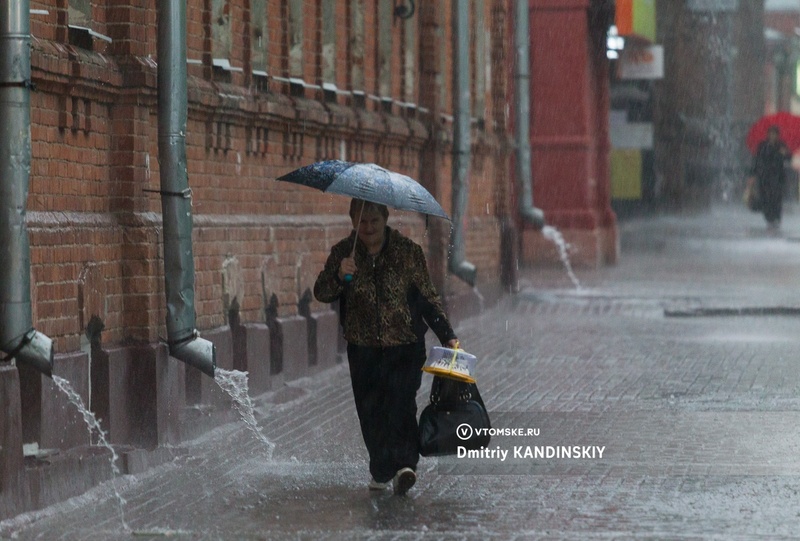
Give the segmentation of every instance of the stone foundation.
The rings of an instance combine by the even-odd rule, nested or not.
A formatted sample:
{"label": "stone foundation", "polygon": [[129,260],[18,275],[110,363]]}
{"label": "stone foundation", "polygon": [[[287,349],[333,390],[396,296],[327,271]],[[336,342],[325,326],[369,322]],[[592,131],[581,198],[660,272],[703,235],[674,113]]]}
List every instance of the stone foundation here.
{"label": "stone foundation", "polygon": [[0,364],[0,407],[3,413],[3,422],[0,426],[0,519],[14,515],[21,511],[21,499],[24,495],[21,489],[22,484],[23,464],[21,408],[20,393],[20,379],[16,367],[9,363]]}
{"label": "stone foundation", "polygon": [[[139,473],[185,452],[179,445],[214,427],[238,419],[229,399],[208,376],[170,356],[166,345],[159,343],[103,348],[96,343],[90,352],[56,355],[53,373],[68,380],[99,419],[120,457],[117,465],[122,473]],[[91,444],[85,422],[51,380],[29,368],[0,364],[0,405],[3,409],[5,421],[0,429],[0,520],[28,511],[38,509],[77,495],[112,477],[110,454],[106,449]],[[262,323],[250,323],[205,331],[201,335],[216,345],[218,368],[248,371],[251,397],[280,388],[285,381],[307,376],[334,366],[343,359],[343,344],[337,312],[324,309],[307,317],[295,316],[274,319],[272,330]],[[22,445],[38,441],[40,450],[53,449],[47,456],[23,458]]]}
{"label": "stone foundation", "polygon": [[309,365],[311,369],[322,369],[332,367],[337,363],[338,351],[339,330],[338,315],[330,309],[322,312],[313,313],[307,318],[308,330]]}
{"label": "stone foundation", "polygon": [[258,323],[242,325],[233,329],[234,357],[234,365],[240,370],[248,372],[249,387],[251,396],[256,396],[270,390],[272,386],[272,381],[270,375],[270,346],[271,340],[270,331],[267,325]]}
{"label": "stone foundation", "polygon": [[275,376],[281,376],[284,381],[294,379],[308,375],[309,371],[308,338],[308,327],[306,319],[301,316],[277,317],[270,326],[271,348],[271,366],[270,375]]}

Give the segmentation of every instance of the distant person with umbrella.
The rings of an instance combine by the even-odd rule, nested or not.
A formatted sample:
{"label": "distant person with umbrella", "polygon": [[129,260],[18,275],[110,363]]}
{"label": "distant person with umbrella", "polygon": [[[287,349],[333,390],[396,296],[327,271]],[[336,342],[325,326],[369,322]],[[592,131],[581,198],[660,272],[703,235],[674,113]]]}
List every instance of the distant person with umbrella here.
{"label": "distant person with umbrella", "polygon": [[403,495],[414,485],[419,454],[419,439],[416,412],[416,395],[421,383],[422,368],[426,359],[425,335],[429,326],[444,346],[457,347],[457,339],[430,278],[422,248],[386,223],[390,212],[385,205],[352,199],[349,214],[355,231],[334,246],[315,284],[314,295],[321,302],[340,302],[352,386],[363,438],[369,454],[370,490],[384,490],[392,482],[395,494]]}
{"label": "distant person with umbrella", "polygon": [[759,143],[756,150],[751,170],[750,189],[756,190],[759,207],[763,213],[770,231],[777,231],[780,227],[783,199],[786,181],[786,164],[791,157],[791,153],[785,142],[781,139],[779,126],[771,125],[768,129],[766,138]]}

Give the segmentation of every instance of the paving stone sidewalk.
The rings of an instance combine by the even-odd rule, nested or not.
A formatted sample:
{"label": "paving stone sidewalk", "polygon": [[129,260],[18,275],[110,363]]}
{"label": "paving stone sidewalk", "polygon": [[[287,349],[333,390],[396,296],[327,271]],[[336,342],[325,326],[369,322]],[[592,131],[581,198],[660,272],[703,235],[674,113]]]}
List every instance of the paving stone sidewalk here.
{"label": "paving stone sidewalk", "polygon": [[[367,492],[366,460],[344,365],[256,399],[258,423],[275,446],[273,453],[239,423],[227,424],[176,451],[175,460],[143,474],[120,478],[62,504],[0,523],[0,538],[57,540],[158,539],[165,538],[222,540],[299,539],[796,539],[800,528],[800,376],[798,356],[800,318],[789,311],[712,315],[697,308],[800,307],[800,227],[800,217],[789,209],[781,236],[767,236],[757,216],[729,207],[702,216],[660,217],[620,224],[623,256],[618,267],[577,273],[585,287],[576,291],[558,268],[526,272],[521,292],[490,311],[462,323],[457,330],[469,350],[479,356],[479,384],[495,427],[537,428],[537,437],[494,437],[489,448],[603,446],[602,458],[421,459],[419,484],[405,498]],[[418,402],[424,405],[430,380],[426,375]],[[696,310],[676,317],[675,308]]]}

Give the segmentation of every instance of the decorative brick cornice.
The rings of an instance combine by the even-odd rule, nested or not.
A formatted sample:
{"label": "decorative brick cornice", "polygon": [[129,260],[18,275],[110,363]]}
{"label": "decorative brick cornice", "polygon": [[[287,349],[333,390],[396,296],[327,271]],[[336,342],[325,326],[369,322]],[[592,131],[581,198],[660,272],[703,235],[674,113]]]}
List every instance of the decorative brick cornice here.
{"label": "decorative brick cornice", "polygon": [[[359,105],[352,106],[274,92],[263,92],[235,85],[208,80],[191,74],[188,78],[189,114],[191,119],[207,123],[222,122],[251,129],[255,127],[292,132],[300,130],[311,136],[336,137],[346,136],[366,140],[378,138],[390,146],[401,146],[419,149],[436,137],[447,143],[451,138],[451,125],[438,122],[424,112],[395,114],[394,110],[378,111]],[[135,103],[147,107],[155,107],[157,103],[157,63],[150,57],[103,55],[68,45],[34,38],[32,49],[32,76],[40,91],[107,103]],[[484,141],[490,146],[500,146],[500,141],[484,135]]]}
{"label": "decorative brick cornice", "polygon": [[39,90],[59,94],[68,93],[76,97],[93,98],[102,102],[111,102],[123,83],[122,73],[115,59],[67,45],[36,39],[32,39],[31,72],[32,80]]}

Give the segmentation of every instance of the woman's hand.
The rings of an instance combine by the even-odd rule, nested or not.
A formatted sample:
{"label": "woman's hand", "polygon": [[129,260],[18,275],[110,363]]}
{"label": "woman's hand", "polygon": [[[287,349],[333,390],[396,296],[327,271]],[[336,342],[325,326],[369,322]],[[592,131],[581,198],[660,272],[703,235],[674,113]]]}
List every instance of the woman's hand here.
{"label": "woman's hand", "polygon": [[458,349],[460,345],[458,339],[451,339],[444,344],[447,348],[454,349]]}
{"label": "woman's hand", "polygon": [[346,275],[354,275],[357,270],[354,258],[344,258],[341,262],[338,275],[340,281],[344,281]]}

